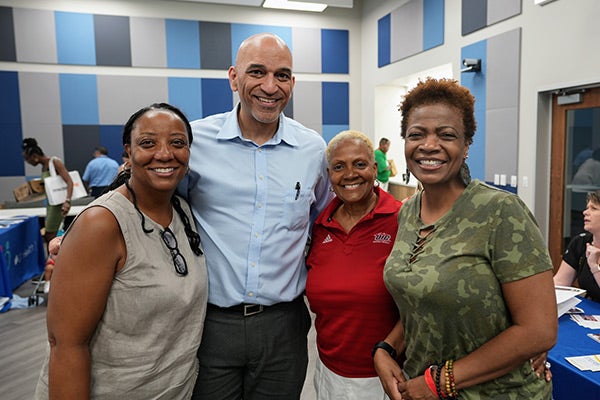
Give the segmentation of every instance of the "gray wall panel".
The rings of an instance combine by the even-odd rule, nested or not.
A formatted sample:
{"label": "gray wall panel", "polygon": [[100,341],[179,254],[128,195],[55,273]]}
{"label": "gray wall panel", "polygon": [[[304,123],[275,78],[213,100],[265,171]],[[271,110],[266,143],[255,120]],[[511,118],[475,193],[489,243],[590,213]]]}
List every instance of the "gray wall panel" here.
{"label": "gray wall panel", "polygon": [[294,72],[309,73],[321,73],[321,66],[322,62],[321,51],[321,33],[320,29],[310,28],[293,28],[292,32]]}
{"label": "gray wall panel", "polygon": [[397,61],[422,51],[423,45],[423,0],[414,0],[395,10],[391,14],[391,28],[390,61],[393,62]]}
{"label": "gray wall panel", "polygon": [[522,0],[487,0],[487,24],[490,25],[513,16],[521,13],[521,4]]}
{"label": "gray wall panel", "polygon": [[130,17],[131,52],[132,66],[137,67],[159,67],[163,68],[167,66],[166,57],[166,43],[165,20],[157,18],[150,18]]}
{"label": "gray wall panel", "polygon": [[168,82],[166,77],[142,77],[120,76],[108,76],[98,75],[98,93],[99,123],[102,125],[120,125],[124,124],[131,114],[141,108],[155,102],[168,102]]}
{"label": "gray wall panel", "polygon": [[9,7],[0,7],[0,61],[16,61],[16,55],[15,42],[14,29],[13,10]]}
{"label": "gray wall panel", "polygon": [[[23,138],[28,137],[36,138],[40,146],[47,155],[63,158],[64,152],[62,145],[62,127],[60,103],[60,94],[58,74],[25,72],[19,72],[20,101]],[[33,167],[27,164],[25,170],[27,175],[40,176],[40,166]]]}
{"label": "gray wall panel", "polygon": [[487,89],[486,104],[488,109],[504,108],[517,106],[519,102],[520,50],[520,28],[487,39],[487,58],[486,69]]}
{"label": "gray wall panel", "polygon": [[13,14],[15,25],[15,41],[17,61],[24,62],[57,63],[56,33],[54,15],[54,11],[13,8]]}
{"label": "gray wall panel", "polygon": [[302,122],[302,124],[322,134],[322,124],[322,97],[321,82],[297,82],[295,86],[293,97],[292,99],[294,104],[294,119]]}
{"label": "gray wall panel", "polygon": [[462,0],[462,34],[463,36],[486,26],[487,24],[487,0]]}
{"label": "gray wall panel", "polygon": [[492,110],[488,109],[486,113],[486,133],[485,170],[485,180],[494,182],[494,174],[507,174],[507,184],[510,184],[510,175],[517,175],[518,137],[518,109],[516,108],[496,109]]}
{"label": "gray wall panel", "polygon": [[487,39],[486,83],[487,81],[486,98],[486,180],[493,181],[494,174],[507,174],[507,183],[510,183],[510,175],[517,175],[518,159],[518,141],[519,135],[518,124],[519,116],[518,111],[519,101],[520,65],[520,40],[521,32],[520,28]]}
{"label": "gray wall panel", "polygon": [[120,16],[98,15],[94,15],[94,26],[96,54],[96,64],[107,66],[131,66],[131,48],[129,24],[129,17]]}
{"label": "gray wall panel", "polygon": [[87,164],[93,157],[93,152],[95,147],[101,144],[100,135],[100,127],[96,125],[63,125],[63,136],[65,152],[66,156],[64,160],[66,167],[70,170],[78,170],[82,177]]}
{"label": "gray wall panel", "polygon": [[231,29],[229,23],[207,22],[199,22],[200,50],[200,64],[202,69],[206,69],[227,70],[236,60],[231,60],[232,49],[231,48]]}

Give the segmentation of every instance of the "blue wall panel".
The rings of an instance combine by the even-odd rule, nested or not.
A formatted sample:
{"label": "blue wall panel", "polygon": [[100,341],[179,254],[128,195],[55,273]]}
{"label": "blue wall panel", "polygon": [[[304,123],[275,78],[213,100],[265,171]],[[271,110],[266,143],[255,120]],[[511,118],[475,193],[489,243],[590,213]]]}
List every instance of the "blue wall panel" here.
{"label": "blue wall panel", "polygon": [[324,139],[327,143],[336,135],[340,132],[345,130],[349,130],[349,125],[347,124],[341,124],[337,125],[323,125],[323,130],[322,135]]}
{"label": "blue wall panel", "polygon": [[0,176],[16,176],[24,174],[24,166],[22,156],[22,132],[18,80],[18,74],[15,72],[10,72],[0,71],[0,110],[0,137],[2,141],[0,148]]}
{"label": "blue wall panel", "polygon": [[60,74],[59,76],[62,123],[66,125],[94,125],[99,123],[98,101],[97,80],[96,75],[72,74]]}
{"label": "blue wall panel", "polygon": [[378,22],[378,67],[381,67],[390,64],[391,60],[390,56],[391,56],[390,48],[391,42],[391,14],[388,14],[382,18]]}
{"label": "blue wall panel", "polygon": [[122,158],[121,156],[124,149],[122,142],[122,136],[123,126],[109,125],[100,125],[100,142],[99,144],[107,148],[109,157],[112,158],[120,164],[122,163]]}
{"label": "blue wall panel", "polygon": [[168,79],[169,102],[182,110],[190,121],[201,118],[203,117],[202,108],[202,79],[198,78],[178,78],[172,77]]}
{"label": "blue wall panel", "polygon": [[94,18],[92,14],[88,14],[65,12],[56,11],[55,18],[58,62],[62,64],[71,64],[96,65],[96,55],[94,33]]}
{"label": "blue wall panel", "polygon": [[349,71],[349,39],[347,30],[343,30],[321,29],[321,45],[322,73],[338,73],[347,74]]}
{"label": "blue wall panel", "polygon": [[214,79],[202,78],[202,105],[203,117],[214,114],[230,111],[233,107],[233,101],[228,79]]}
{"label": "blue wall panel", "polygon": [[475,117],[477,124],[477,128],[473,142],[470,147],[469,156],[467,163],[471,171],[472,177],[485,181],[485,168],[486,140],[485,136],[486,128],[486,81],[485,70],[486,62],[487,42],[484,40],[463,48],[461,52],[461,60],[465,58],[480,58],[482,62],[482,72],[465,72],[461,73],[461,84],[469,89],[475,98]]}
{"label": "blue wall panel", "polygon": [[444,40],[444,0],[424,0],[423,9],[424,16],[423,21],[423,51],[443,44]]}
{"label": "blue wall panel", "polygon": [[349,87],[348,83],[340,82],[322,82],[323,125],[343,125],[349,123]]}
{"label": "blue wall panel", "polygon": [[265,32],[273,33],[279,36],[288,46],[293,51],[292,34],[292,27],[271,26],[265,25],[237,24],[233,23],[231,26],[231,42],[232,60],[235,62],[236,53],[242,41],[252,35]]}
{"label": "blue wall panel", "polygon": [[167,66],[170,68],[189,68],[196,69],[201,68],[200,61],[200,49],[199,26],[198,21],[184,20],[166,19],[165,25],[167,40]]}

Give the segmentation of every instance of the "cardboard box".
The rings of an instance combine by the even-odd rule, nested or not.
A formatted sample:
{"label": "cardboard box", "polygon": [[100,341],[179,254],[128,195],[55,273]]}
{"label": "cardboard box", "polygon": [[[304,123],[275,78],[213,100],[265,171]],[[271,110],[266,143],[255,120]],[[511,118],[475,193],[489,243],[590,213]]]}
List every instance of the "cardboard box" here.
{"label": "cardboard box", "polygon": [[37,201],[41,199],[45,198],[45,193],[43,184],[43,180],[39,179],[34,179],[36,180],[29,181],[22,184],[13,190],[14,197],[17,202],[24,202]]}

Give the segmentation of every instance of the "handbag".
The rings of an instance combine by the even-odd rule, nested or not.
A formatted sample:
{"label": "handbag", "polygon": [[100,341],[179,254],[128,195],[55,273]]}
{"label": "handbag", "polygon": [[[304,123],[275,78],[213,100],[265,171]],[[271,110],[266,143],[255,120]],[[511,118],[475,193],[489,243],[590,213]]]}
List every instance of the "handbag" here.
{"label": "handbag", "polygon": [[[54,157],[52,157],[49,163],[49,169],[51,176],[44,179],[44,186],[48,202],[51,205],[58,205],[63,203],[66,201],[67,189],[67,184],[60,175],[57,175],[54,164]],[[69,174],[73,183],[73,187],[71,199],[81,198],[87,196],[87,192],[84,186],[78,171],[74,170],[75,171],[69,171]]]}
{"label": "handbag", "polygon": [[392,177],[396,176],[398,172],[397,169],[397,168],[393,159],[389,159],[388,162],[391,168],[390,176]]}

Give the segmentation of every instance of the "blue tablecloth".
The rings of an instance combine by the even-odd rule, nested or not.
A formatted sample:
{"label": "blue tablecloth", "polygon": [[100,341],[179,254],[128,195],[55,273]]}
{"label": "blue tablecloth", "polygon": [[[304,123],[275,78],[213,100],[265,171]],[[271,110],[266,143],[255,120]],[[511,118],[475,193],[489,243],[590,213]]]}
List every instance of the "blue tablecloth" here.
{"label": "blue tablecloth", "polygon": [[[600,354],[600,344],[587,336],[588,333],[600,333],[600,330],[584,328],[571,320],[569,315],[563,315],[559,320],[558,339],[557,343],[549,353],[548,359],[551,363],[551,368],[553,375],[553,392],[554,400],[600,399],[600,372],[581,371],[567,361],[565,357]],[[600,315],[600,304],[583,298],[578,307],[583,309],[585,314]]]}
{"label": "blue tablecloth", "polygon": [[[41,274],[44,268],[45,260],[45,254],[38,217],[15,217],[0,219],[0,296],[5,297],[12,297],[14,290],[28,280]],[[6,305],[0,312],[9,309]]]}

